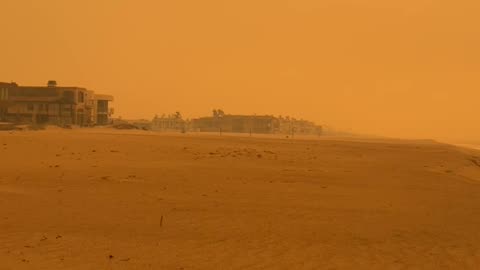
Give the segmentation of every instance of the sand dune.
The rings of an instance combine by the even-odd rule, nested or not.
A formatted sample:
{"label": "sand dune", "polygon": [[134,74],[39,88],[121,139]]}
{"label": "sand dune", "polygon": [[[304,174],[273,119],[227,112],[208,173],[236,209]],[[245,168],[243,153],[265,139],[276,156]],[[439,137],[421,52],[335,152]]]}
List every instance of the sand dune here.
{"label": "sand dune", "polygon": [[480,151],[427,141],[410,141],[379,139],[345,139],[337,138],[295,139],[187,134],[162,134],[139,131],[115,131],[107,129],[87,129],[0,133],[0,269],[476,269],[480,268]]}

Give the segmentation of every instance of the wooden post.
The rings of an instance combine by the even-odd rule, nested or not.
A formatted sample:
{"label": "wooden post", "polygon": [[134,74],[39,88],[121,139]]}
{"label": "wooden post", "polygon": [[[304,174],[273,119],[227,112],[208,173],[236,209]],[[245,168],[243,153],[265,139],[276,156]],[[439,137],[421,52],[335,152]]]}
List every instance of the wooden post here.
{"label": "wooden post", "polygon": [[37,124],[37,118],[36,120],[37,112],[37,107],[35,103],[33,105],[32,120],[32,122],[34,125]]}
{"label": "wooden post", "polygon": [[62,120],[61,117],[61,103],[58,103],[58,115],[57,124],[60,125]]}
{"label": "wooden post", "polygon": [[249,135],[252,136],[252,131],[253,121],[253,117],[250,117],[250,123],[249,127],[250,125],[249,130]]}
{"label": "wooden post", "polygon": [[49,123],[50,122],[49,107],[49,105],[51,104],[47,103],[44,105],[46,106],[47,122]]}
{"label": "wooden post", "polygon": [[73,104],[70,104],[71,121],[71,124],[74,125],[76,121],[75,122],[74,115]]}

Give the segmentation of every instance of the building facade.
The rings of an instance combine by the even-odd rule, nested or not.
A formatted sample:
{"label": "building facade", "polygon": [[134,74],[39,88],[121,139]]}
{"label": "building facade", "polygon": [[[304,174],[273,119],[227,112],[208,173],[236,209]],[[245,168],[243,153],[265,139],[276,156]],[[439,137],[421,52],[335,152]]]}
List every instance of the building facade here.
{"label": "building facade", "polygon": [[286,117],[277,117],[269,115],[236,115],[224,114],[223,111],[218,112],[214,110],[214,115],[209,117],[203,117],[191,120],[191,126],[192,130],[202,132],[222,132],[245,133],[270,134],[279,134],[292,135],[296,134],[307,135],[322,135],[322,127],[312,122],[304,120],[298,120],[294,118]]}
{"label": "building facade", "polygon": [[174,113],[176,114],[164,115],[160,116],[156,115],[153,119],[151,125],[152,130],[159,131],[186,131],[187,128],[188,130],[188,121],[184,120],[179,112]]}
{"label": "building facade", "polygon": [[206,132],[223,132],[246,133],[262,133],[266,134],[273,133],[278,129],[278,122],[275,117],[271,116],[243,115],[219,115],[221,116],[205,117],[192,120],[192,127],[195,131]]}
{"label": "building facade", "polygon": [[20,86],[14,83],[0,83],[0,121],[20,123],[46,124],[67,125],[78,125],[82,126],[95,125],[104,125],[109,123],[109,118],[113,112],[109,107],[109,103],[113,101],[113,97],[106,95],[97,95],[92,91],[79,87],[58,87],[55,81],[49,81],[47,86]]}

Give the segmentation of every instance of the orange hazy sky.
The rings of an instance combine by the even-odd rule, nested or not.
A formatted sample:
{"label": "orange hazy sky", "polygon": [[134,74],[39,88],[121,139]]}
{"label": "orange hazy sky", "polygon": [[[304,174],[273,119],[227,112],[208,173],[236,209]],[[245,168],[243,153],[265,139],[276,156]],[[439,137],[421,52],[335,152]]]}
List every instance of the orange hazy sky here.
{"label": "orange hazy sky", "polygon": [[0,0],[0,53],[0,81],[15,81],[22,85],[41,85],[54,78],[61,85],[83,86],[96,91],[115,95],[116,115],[126,118],[152,118],[155,113],[170,113],[178,110],[188,117],[210,114],[213,108],[221,108],[228,113],[289,115],[358,132],[393,136],[480,139],[480,91],[480,0],[404,0],[400,1],[370,0],[75,0]]}

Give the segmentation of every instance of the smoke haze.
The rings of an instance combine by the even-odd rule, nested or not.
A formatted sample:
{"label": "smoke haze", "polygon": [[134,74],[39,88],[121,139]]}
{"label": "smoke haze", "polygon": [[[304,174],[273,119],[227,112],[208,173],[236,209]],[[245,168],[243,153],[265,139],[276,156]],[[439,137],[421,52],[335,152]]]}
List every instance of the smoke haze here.
{"label": "smoke haze", "polygon": [[290,115],[356,132],[391,136],[470,140],[480,139],[479,111],[480,39],[480,2],[471,0],[447,1],[408,0],[402,1],[367,0],[269,0],[259,1],[181,0],[177,1],[89,0],[66,1],[62,0],[2,0],[0,48],[2,59],[0,69],[0,81],[15,81],[22,85],[43,85],[48,80],[57,80],[60,85],[76,85],[115,95],[116,116],[127,118],[152,118],[155,113],[181,111],[187,118],[210,114],[212,108],[222,108],[228,113]]}

